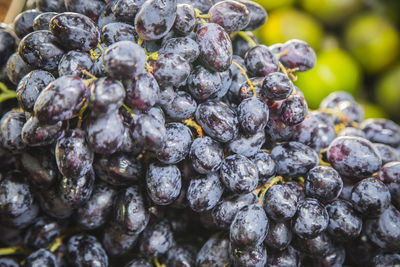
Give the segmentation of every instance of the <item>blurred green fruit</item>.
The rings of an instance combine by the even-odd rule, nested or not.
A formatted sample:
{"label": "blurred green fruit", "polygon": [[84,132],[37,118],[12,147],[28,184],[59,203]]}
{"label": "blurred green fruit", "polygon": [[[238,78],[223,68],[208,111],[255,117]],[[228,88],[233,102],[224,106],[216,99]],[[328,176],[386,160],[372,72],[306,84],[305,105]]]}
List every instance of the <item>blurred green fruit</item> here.
{"label": "blurred green fruit", "polygon": [[267,10],[275,9],[278,8],[291,5],[296,1],[294,0],[253,0],[253,1],[258,3],[262,6]]}
{"label": "blurred green fruit", "polygon": [[335,91],[345,91],[354,95],[357,91],[360,85],[361,79],[361,71],[359,66],[355,60],[344,50],[338,48],[332,50],[317,52],[317,64],[312,70],[302,73],[297,73],[298,77],[296,84],[303,92],[310,108],[318,108],[319,104],[324,97]]}
{"label": "blurred green fruit", "polygon": [[359,10],[362,6],[362,0],[301,0],[300,3],[303,9],[315,16],[324,22],[333,25],[342,24],[346,19]]}
{"label": "blurred green fruit", "polygon": [[400,121],[400,65],[397,66],[384,75],[381,79],[377,85],[375,93],[376,93],[376,97],[378,104],[384,108],[384,110],[399,121]]}
{"label": "blurred green fruit", "polygon": [[373,74],[382,71],[396,61],[400,50],[400,38],[399,34],[391,23],[382,16],[371,14],[367,14],[359,17],[352,21],[346,30],[345,35],[346,44],[355,57],[366,71]]}
{"label": "blurred green fruit", "polygon": [[380,106],[365,102],[361,101],[358,101],[362,106],[365,112],[365,119],[374,118],[386,118],[387,116],[387,115],[384,110]]}
{"label": "blurred green fruit", "polygon": [[269,45],[286,42],[291,39],[300,39],[305,41],[311,45],[314,49],[318,49],[320,45],[323,33],[321,26],[315,19],[303,12],[290,8],[285,8],[276,10],[269,13],[269,17],[266,23],[259,30],[259,34],[264,41]]}

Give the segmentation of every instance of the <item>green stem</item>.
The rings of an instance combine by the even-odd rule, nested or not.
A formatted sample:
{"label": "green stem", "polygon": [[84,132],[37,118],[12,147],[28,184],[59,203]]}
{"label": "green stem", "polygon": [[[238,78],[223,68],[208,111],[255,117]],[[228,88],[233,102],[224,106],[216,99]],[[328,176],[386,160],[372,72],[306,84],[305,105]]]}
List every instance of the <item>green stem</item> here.
{"label": "green stem", "polygon": [[243,38],[245,40],[253,47],[257,46],[256,42],[248,35],[244,32],[242,31],[238,31],[237,34]]}
{"label": "green stem", "polygon": [[261,190],[259,194],[259,199],[258,204],[262,206],[263,204],[263,200],[266,193],[270,187],[278,183],[279,182],[283,182],[283,177],[281,176],[277,176],[272,179],[272,180],[265,184],[263,188]]}
{"label": "green stem", "polygon": [[0,248],[0,256],[12,255],[21,254],[28,254],[28,251],[24,248],[21,246],[11,246],[13,247]]}

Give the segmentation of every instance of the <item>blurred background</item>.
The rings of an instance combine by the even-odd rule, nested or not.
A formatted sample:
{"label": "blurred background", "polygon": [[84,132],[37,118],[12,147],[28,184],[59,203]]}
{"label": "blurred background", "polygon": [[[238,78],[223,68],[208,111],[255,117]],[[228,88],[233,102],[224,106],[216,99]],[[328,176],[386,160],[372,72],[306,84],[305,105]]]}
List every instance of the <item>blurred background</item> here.
{"label": "blurred background", "polygon": [[265,25],[254,34],[267,45],[283,42],[295,38],[307,41],[317,52],[317,64],[314,69],[306,73],[298,73],[297,85],[304,93],[311,108],[317,108],[322,98],[334,91],[340,90],[352,93],[364,106],[367,117],[389,117],[400,123],[400,0],[253,0],[263,6],[268,12],[269,17]]}
{"label": "blurred background", "polygon": [[[346,91],[354,95],[359,102],[363,104],[366,111],[366,117],[388,117],[400,123],[400,0],[253,0],[263,6],[268,12],[269,17],[265,25],[255,33],[259,39],[267,45],[283,42],[295,38],[307,41],[317,52],[317,66],[312,70],[306,73],[299,73],[296,84],[304,93],[311,109],[317,108],[322,98],[334,91]],[[0,0],[0,21],[4,21],[6,12],[11,0]],[[23,4],[24,0],[15,0],[12,4],[17,6]]]}

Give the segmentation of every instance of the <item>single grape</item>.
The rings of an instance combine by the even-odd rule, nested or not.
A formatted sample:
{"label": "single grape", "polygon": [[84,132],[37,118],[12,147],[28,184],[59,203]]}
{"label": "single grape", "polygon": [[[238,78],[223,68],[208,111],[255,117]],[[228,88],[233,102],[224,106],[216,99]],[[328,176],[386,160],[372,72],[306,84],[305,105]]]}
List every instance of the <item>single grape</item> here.
{"label": "single grape", "polygon": [[78,267],[89,266],[96,262],[96,266],[103,267],[108,266],[108,257],[104,249],[99,241],[94,236],[88,235],[73,235],[69,240],[67,245],[68,249],[68,259],[71,265]]}
{"label": "single grape", "polygon": [[282,185],[274,185],[268,189],[263,200],[263,207],[267,215],[272,219],[277,222],[281,222],[289,220],[295,215],[297,208],[298,200],[294,193],[288,186]]}
{"label": "single grape", "polygon": [[279,71],[278,61],[268,48],[264,45],[257,45],[246,52],[244,58],[246,66],[249,71],[253,76],[260,77],[264,77],[271,73]]}
{"label": "single grape", "polygon": [[240,31],[244,29],[248,25],[250,21],[250,13],[245,5],[235,1],[231,0],[221,2],[217,3],[212,6],[209,11],[210,17],[210,22],[218,24],[221,26],[229,33],[236,31]]}

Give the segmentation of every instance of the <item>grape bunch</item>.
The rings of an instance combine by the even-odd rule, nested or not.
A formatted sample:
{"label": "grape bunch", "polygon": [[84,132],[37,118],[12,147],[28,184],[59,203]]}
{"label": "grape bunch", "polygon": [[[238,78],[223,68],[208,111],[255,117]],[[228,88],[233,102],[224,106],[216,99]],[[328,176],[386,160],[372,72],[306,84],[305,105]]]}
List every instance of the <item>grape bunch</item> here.
{"label": "grape bunch", "polygon": [[295,86],[296,72],[308,71],[316,65],[316,54],[306,42],[296,39],[267,47],[259,43],[251,32],[266,23],[267,13],[259,4],[246,0],[36,0],[27,2],[27,9],[16,17],[12,25],[0,24],[0,266],[97,266],[154,267],[331,266],[400,266],[400,126],[387,119],[364,119],[364,111],[350,94],[336,91],[323,100],[318,110],[309,110],[301,89]]}

